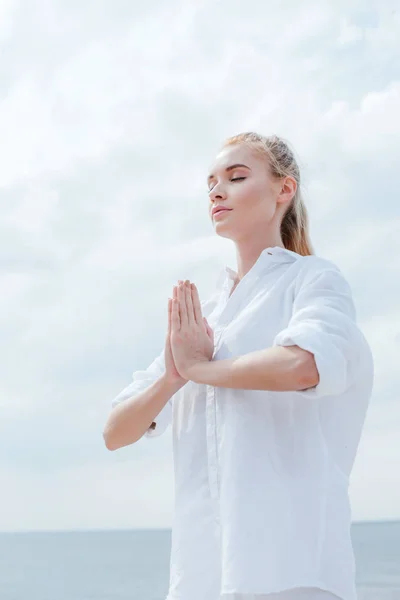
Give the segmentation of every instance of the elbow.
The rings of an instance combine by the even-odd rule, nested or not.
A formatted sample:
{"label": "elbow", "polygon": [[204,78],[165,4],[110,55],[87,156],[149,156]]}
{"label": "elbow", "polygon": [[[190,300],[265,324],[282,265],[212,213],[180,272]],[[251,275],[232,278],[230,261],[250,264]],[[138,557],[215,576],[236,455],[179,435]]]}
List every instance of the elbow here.
{"label": "elbow", "polygon": [[[106,448],[110,451],[114,451],[122,447],[127,444],[121,443],[121,433],[116,427],[111,424],[107,424],[104,429],[103,434],[103,438]],[[133,443],[133,441],[130,442]]]}
{"label": "elbow", "polygon": [[125,446],[131,445],[137,442],[140,438],[140,436],[134,435],[130,432],[129,437],[124,433],[115,429],[110,426],[106,426],[103,432],[103,438],[106,448],[110,451],[114,451],[119,449]]}
{"label": "elbow", "polygon": [[303,350],[301,354],[299,363],[298,368],[298,389],[301,390],[312,388],[318,385],[320,379],[319,374],[314,356],[310,351]]}
{"label": "elbow", "polygon": [[118,449],[118,447],[112,437],[108,428],[106,428],[103,432],[103,438],[106,448],[111,451]]}

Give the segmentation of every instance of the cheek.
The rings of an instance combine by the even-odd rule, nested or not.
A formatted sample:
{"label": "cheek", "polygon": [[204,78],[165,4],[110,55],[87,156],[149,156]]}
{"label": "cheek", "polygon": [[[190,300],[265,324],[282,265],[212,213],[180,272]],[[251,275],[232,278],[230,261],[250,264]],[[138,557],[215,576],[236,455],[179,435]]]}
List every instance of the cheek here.
{"label": "cheek", "polygon": [[242,211],[245,210],[250,220],[253,220],[261,215],[268,216],[272,209],[272,204],[269,200],[268,190],[263,186],[255,182],[248,182],[246,181],[237,192],[235,196],[235,203]]}
{"label": "cheek", "polygon": [[238,207],[248,209],[248,208],[257,206],[260,202],[262,198],[261,190],[259,188],[254,182],[246,181],[241,184],[237,184],[237,188],[232,190],[232,194],[235,200],[235,203]]}
{"label": "cheek", "polygon": [[275,208],[273,190],[271,189],[263,183],[253,187],[252,192],[252,199],[253,203],[257,206],[260,211],[267,216],[274,214]]}
{"label": "cheek", "polygon": [[264,226],[271,222],[274,216],[273,203],[268,201],[267,197],[261,195],[258,190],[253,190],[253,193],[249,193],[244,197],[243,201],[238,202],[239,209],[236,213],[237,218],[237,223],[239,223],[241,228],[257,229],[260,226]]}

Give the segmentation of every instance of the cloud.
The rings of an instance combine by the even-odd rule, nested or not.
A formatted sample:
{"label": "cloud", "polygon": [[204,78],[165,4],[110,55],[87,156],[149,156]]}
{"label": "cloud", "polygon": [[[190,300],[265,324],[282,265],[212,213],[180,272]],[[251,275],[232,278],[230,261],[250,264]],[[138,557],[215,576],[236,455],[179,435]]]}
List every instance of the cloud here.
{"label": "cloud", "polygon": [[[133,370],[146,367],[161,350],[166,330],[167,299],[177,278],[193,278],[204,299],[212,292],[221,265],[235,266],[235,249],[215,235],[209,218],[205,179],[210,163],[226,136],[248,130],[279,134],[290,141],[300,161],[315,250],[338,264],[352,285],[361,327],[371,344],[376,364],[375,389],[352,481],[353,518],[400,517],[392,457],[397,455],[400,427],[397,403],[399,383],[395,362],[400,342],[398,240],[397,163],[400,134],[397,115],[400,93],[398,72],[400,17],[394,3],[311,1],[303,3],[219,2],[119,3],[21,0],[0,3],[0,137],[0,190],[1,196],[0,251],[1,284],[0,482],[7,491],[1,529],[48,529],[169,525],[172,509],[172,462],[170,433],[111,454],[103,447],[102,432],[114,396],[129,383]],[[29,512],[21,502],[29,494],[33,497]],[[48,514],[49,503],[58,510]]]}
{"label": "cloud", "polygon": [[[170,526],[170,520],[173,508],[173,477],[171,452],[164,452],[162,457],[149,453],[141,455],[139,461],[135,456],[117,460],[111,459],[104,453],[101,464],[74,465],[70,467],[62,465],[50,475],[44,470],[40,472],[30,469],[0,467],[0,482],[2,491],[2,516],[0,520],[0,530],[5,531],[40,531],[94,529],[155,528],[166,528]],[[157,460],[157,476],[154,478],[154,464]]]}

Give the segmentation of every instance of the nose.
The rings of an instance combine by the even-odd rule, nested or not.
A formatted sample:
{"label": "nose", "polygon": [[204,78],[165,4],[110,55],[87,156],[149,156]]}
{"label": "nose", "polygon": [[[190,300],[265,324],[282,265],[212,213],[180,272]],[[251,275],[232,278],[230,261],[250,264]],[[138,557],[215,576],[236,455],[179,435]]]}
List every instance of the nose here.
{"label": "nose", "polygon": [[215,184],[209,193],[209,197],[212,202],[215,202],[216,199],[226,198],[226,196],[221,185],[219,184]]}

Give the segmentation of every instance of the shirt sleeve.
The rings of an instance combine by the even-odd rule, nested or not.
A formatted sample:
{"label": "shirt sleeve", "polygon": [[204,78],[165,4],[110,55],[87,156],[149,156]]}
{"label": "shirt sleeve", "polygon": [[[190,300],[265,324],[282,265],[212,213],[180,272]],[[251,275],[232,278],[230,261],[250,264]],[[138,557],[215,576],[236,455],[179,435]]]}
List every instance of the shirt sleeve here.
{"label": "shirt sleeve", "polygon": [[365,343],[365,338],[356,323],[356,313],[349,285],[339,269],[334,264],[330,265],[315,273],[309,273],[302,278],[294,299],[292,315],[287,327],[278,333],[273,343],[274,346],[286,346],[297,345],[313,354],[319,375],[319,382],[316,386],[298,392],[307,397],[321,397],[341,394],[351,385],[358,372],[361,352]]}
{"label": "shirt sleeve", "polygon": [[[164,349],[159,356],[144,370],[138,370],[133,373],[132,378],[132,382],[119,393],[111,402],[113,408],[120,403],[142,392],[155,382],[165,371],[165,366]],[[154,420],[155,427],[151,426],[148,428],[144,435],[149,438],[156,437],[164,433],[168,426],[172,421],[172,407],[174,395],[168,401]]]}

